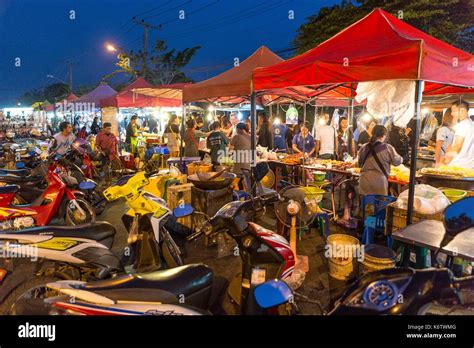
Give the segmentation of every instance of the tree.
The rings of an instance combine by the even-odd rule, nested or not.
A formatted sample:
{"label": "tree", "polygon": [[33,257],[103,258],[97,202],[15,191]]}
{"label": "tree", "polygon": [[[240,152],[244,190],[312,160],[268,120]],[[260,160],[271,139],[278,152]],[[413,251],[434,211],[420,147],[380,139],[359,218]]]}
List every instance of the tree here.
{"label": "tree", "polygon": [[303,53],[330,38],[346,27],[362,18],[375,8],[380,7],[411,25],[435,37],[470,53],[474,52],[474,27],[472,19],[472,14],[474,10],[474,2],[470,0],[446,0],[440,1],[418,0],[356,0],[355,4],[347,0],[343,0],[341,5],[321,8],[318,14],[310,16],[305,24],[301,25],[293,42],[296,54]]}
{"label": "tree", "polygon": [[26,92],[18,98],[18,101],[24,104],[30,105],[36,102],[41,101],[47,100],[52,103],[54,103],[66,97],[69,92],[69,85],[62,83],[53,83],[43,88],[35,89]]}
{"label": "tree", "polygon": [[199,49],[200,45],[190,48],[186,48],[181,51],[174,49],[168,49],[164,40],[157,40],[152,50],[148,52],[145,65],[144,54],[141,50],[137,52],[132,51],[128,52],[121,50],[117,57],[119,61],[116,65],[120,68],[105,76],[104,79],[109,79],[119,73],[124,73],[133,78],[140,76],[144,78],[152,84],[167,84],[190,81],[181,70],[184,67],[188,64]]}

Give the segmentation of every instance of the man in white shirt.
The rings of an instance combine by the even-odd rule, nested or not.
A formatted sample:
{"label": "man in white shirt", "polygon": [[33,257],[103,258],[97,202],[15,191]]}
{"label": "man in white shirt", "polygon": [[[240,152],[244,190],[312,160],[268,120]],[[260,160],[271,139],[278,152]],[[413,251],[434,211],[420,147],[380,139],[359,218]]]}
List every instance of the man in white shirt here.
{"label": "man in white shirt", "polygon": [[474,124],[468,115],[469,103],[463,100],[459,100],[452,104],[451,109],[454,118],[458,120],[458,123],[455,128],[454,141],[448,148],[442,162],[451,166],[463,167],[472,169],[474,166]]}
{"label": "man in white shirt", "polygon": [[320,120],[321,124],[317,127],[316,132],[316,150],[315,152],[317,156],[322,159],[335,159],[335,155],[337,152],[337,135],[336,131],[332,126],[328,125],[329,119],[329,114],[324,114],[323,119]]}

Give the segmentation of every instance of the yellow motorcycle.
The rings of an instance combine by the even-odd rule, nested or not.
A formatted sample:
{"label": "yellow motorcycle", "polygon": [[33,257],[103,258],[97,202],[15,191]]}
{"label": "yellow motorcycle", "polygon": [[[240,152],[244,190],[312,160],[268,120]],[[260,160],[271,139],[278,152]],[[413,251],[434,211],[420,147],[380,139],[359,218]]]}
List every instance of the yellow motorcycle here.
{"label": "yellow motorcycle", "polygon": [[[124,197],[129,208],[122,218],[123,223],[129,232],[127,241],[129,245],[124,249],[124,265],[131,266],[133,271],[148,271],[163,268],[163,260],[168,268],[183,265],[184,240],[191,232],[188,228],[179,224],[168,207],[165,200],[153,193],[149,192],[145,189],[158,173],[139,172],[135,174],[124,176],[113,185],[104,191],[105,198],[110,202]],[[180,248],[175,239],[183,242]]]}

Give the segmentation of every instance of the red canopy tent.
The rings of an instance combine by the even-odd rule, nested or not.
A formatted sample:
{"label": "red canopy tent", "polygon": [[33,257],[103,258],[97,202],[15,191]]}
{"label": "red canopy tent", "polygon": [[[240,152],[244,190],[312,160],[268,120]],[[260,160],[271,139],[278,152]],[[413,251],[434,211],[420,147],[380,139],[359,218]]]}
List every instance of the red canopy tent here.
{"label": "red canopy tent", "polygon": [[147,107],[181,107],[181,101],[173,98],[162,98],[135,93],[135,90],[139,89],[149,89],[154,87],[141,77],[140,77],[127,86],[116,95],[101,100],[100,103],[101,107],[107,107],[128,108],[134,107],[138,108]]}
{"label": "red canopy tent", "polygon": [[251,94],[251,88],[250,83],[254,69],[261,67],[270,66],[284,60],[275,54],[265,46],[261,46],[253,54],[236,66],[214,77],[204,81],[187,86],[183,89],[183,102],[204,101],[230,103],[236,104],[248,100]]}
{"label": "red canopy tent", "polygon": [[[256,69],[253,75],[254,91],[301,86],[340,84],[368,81],[401,79],[406,80],[422,80],[445,85],[472,87],[474,83],[474,56],[447,44],[411,26],[380,9],[376,9],[368,15],[331,38],[303,54],[273,66]],[[435,86],[427,84],[427,88],[433,89]]]}
{"label": "red canopy tent", "polygon": [[[414,189],[416,165],[416,154],[419,137],[420,106],[424,82],[427,81],[425,88],[432,93],[445,85],[460,87],[474,87],[474,56],[447,44],[413,27],[380,9],[376,9],[365,17],[343,30],[338,34],[303,54],[273,66],[255,69],[253,76],[253,90],[268,94],[273,89],[304,86],[314,90],[305,95],[310,98],[321,93],[321,89],[348,88],[355,91],[355,83],[382,80],[417,80],[416,101],[416,140],[412,146],[411,170],[408,207],[407,222],[411,223],[413,211]],[[352,91],[351,101],[354,95]]]}

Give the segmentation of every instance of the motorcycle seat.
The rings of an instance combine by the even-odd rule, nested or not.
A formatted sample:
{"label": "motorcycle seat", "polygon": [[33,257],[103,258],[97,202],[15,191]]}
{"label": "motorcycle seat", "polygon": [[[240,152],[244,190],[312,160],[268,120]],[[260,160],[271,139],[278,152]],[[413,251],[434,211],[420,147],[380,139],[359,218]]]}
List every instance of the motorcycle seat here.
{"label": "motorcycle seat", "polygon": [[30,169],[0,169],[0,176],[7,175],[11,175],[21,177],[25,177],[29,175],[30,175]]}
{"label": "motorcycle seat", "polygon": [[[92,291],[115,300],[144,301],[157,301],[170,302],[169,295],[177,297],[181,295],[188,296],[209,288],[212,284],[214,279],[212,270],[208,267],[202,264],[191,264],[164,270],[160,270],[144,273],[128,274],[117,276],[109,279],[88,283],[81,286],[81,290]],[[153,291],[148,290],[153,289]]]}
{"label": "motorcycle seat", "polygon": [[72,226],[42,226],[14,231],[8,230],[0,231],[0,234],[18,234],[41,235],[51,234],[55,237],[71,237],[88,239],[98,241],[102,241],[115,235],[116,231],[114,226],[107,222],[94,222],[94,223]]}
{"label": "motorcycle seat", "polygon": [[6,185],[4,186],[0,186],[0,194],[15,193],[19,191],[20,187],[17,185]]}
{"label": "motorcycle seat", "polygon": [[38,175],[34,176],[23,176],[5,175],[1,175],[0,173],[0,182],[12,183],[13,184],[17,183],[21,185],[22,184],[29,183],[33,184],[41,182],[44,178],[43,177]]}

